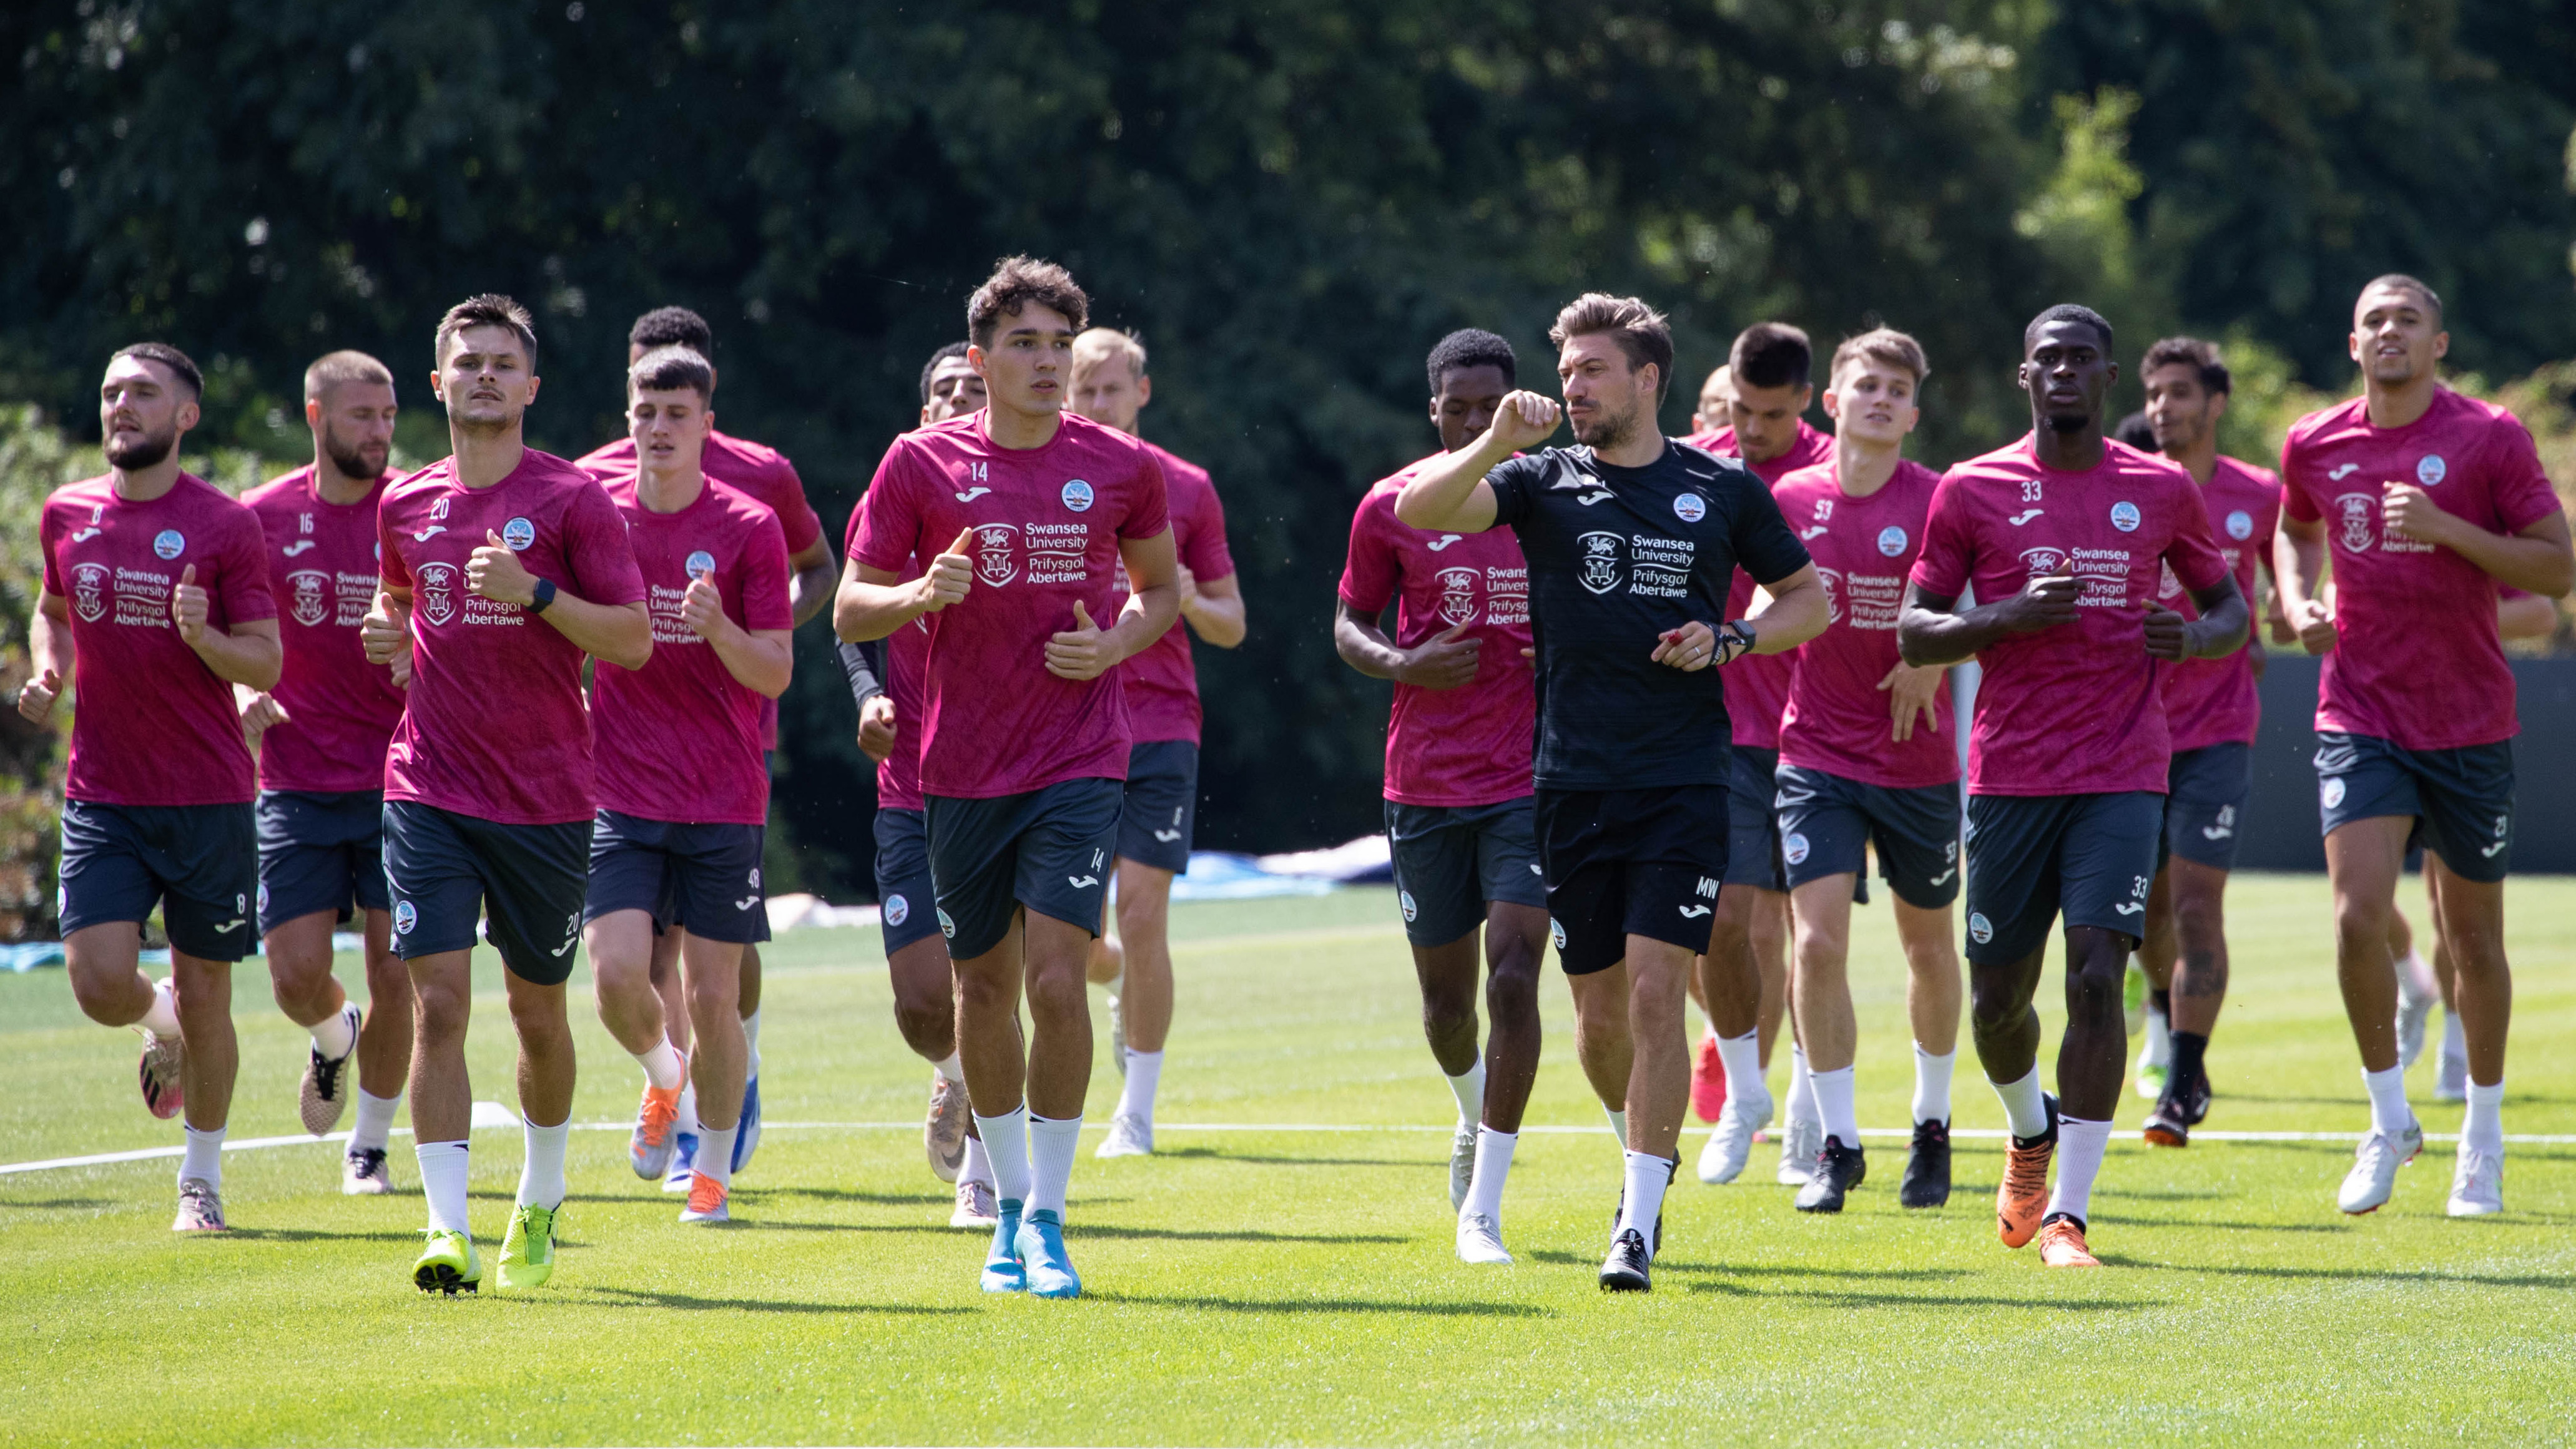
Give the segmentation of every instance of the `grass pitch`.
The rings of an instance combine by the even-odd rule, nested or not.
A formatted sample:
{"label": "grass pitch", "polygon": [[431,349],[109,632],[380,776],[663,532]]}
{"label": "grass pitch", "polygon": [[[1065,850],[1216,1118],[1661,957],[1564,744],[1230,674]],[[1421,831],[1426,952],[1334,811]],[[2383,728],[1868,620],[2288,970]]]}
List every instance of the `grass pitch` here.
{"label": "grass pitch", "polygon": [[[2391,1207],[2355,1221],[2332,1208],[2350,1149],[2330,1142],[2143,1148],[2131,1097],[2097,1193],[2093,1238],[2107,1272],[2050,1274],[1993,1239],[1999,1142],[1963,1141],[1951,1207],[1910,1214],[1893,1205],[1903,1144],[1873,1138],[1871,1179],[1838,1219],[1796,1215],[1763,1147],[1741,1184],[1712,1190],[1688,1175],[1705,1130],[1691,1130],[1652,1297],[1605,1297],[1594,1287],[1619,1161],[1606,1130],[1525,1136],[1505,1204],[1514,1268],[1470,1270],[1454,1261],[1442,1132],[1452,1106],[1419,1038],[1411,972],[1391,900],[1371,892],[1176,910],[1181,1015],[1163,1080],[1161,1156],[1078,1167],[1068,1235],[1091,1296],[1070,1305],[979,1294],[980,1236],[946,1229],[949,1195],[926,1171],[918,1132],[784,1124],[916,1121],[928,1073],[899,1043],[874,932],[803,932],[772,947],[763,1048],[769,1132],[736,1190],[733,1229],[682,1229],[676,1200],[631,1177],[618,1132],[577,1132],[556,1286],[533,1294],[426,1300],[407,1281],[422,1214],[406,1137],[394,1140],[396,1198],[340,1198],[334,1146],[230,1154],[225,1238],[174,1239],[171,1160],[0,1176],[0,1441],[49,1444],[938,1442],[1613,1443],[1754,1438],[1879,1443],[2561,1441],[2576,1377],[2576,1145],[2513,1146],[2501,1220],[2447,1221],[2448,1146],[2404,1171]],[[2214,1129],[2357,1132],[2367,1117],[2332,976],[2322,878],[2244,877],[2232,895],[2236,987],[2213,1049]],[[134,1100],[132,1039],[82,1021],[59,972],[0,979],[0,1162],[175,1143]],[[2508,1132],[2576,1134],[2576,881],[2523,880],[2511,900],[2518,993]],[[1901,1127],[1910,1080],[1897,953],[1883,906],[1855,922],[1864,1126]],[[236,978],[244,1060],[233,1138],[292,1134],[303,1046],[250,961]],[[1529,1122],[1600,1128],[1573,1060],[1566,989],[1549,979],[1547,1052]],[[639,1073],[585,1012],[577,1122],[629,1115]],[[516,1132],[477,1133],[473,1213],[489,1276],[518,1164]],[[482,950],[472,1052],[477,1097],[513,1100],[497,963]],[[2002,1114],[1963,1049],[1956,1124],[1998,1128]],[[2456,1131],[2459,1109],[2430,1103],[2431,1053],[2411,1081],[2429,1130]],[[1364,1131],[1191,1132],[1190,1123],[1330,1124]],[[1104,1055],[1090,1101],[1102,1122],[1118,1088]]]}

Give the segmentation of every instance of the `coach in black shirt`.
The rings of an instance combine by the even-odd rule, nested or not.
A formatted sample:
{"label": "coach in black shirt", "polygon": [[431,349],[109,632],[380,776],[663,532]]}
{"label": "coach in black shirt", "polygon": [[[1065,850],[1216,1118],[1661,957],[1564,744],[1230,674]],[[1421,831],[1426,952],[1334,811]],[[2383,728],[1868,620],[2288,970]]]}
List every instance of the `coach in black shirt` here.
{"label": "coach in black shirt", "polygon": [[[1560,419],[1558,403],[1532,392],[1511,393],[1478,443],[1427,463],[1402,490],[1395,511],[1411,527],[1465,532],[1514,527],[1530,567],[1539,706],[1535,777],[1539,849],[1559,956],[1573,988],[1588,1073],[1628,1060],[1626,1167],[1621,1212],[1600,1281],[1605,1289],[1645,1290],[1687,1100],[1689,1067],[1683,1005],[1694,957],[1705,953],[1727,850],[1731,733],[1716,669],[1748,652],[1781,653],[1820,633],[1829,619],[1826,596],[1810,560],[1764,486],[1740,464],[1665,440],[1655,415],[1671,373],[1672,345],[1664,319],[1641,301],[1588,293],[1563,310],[1550,334],[1577,446],[1513,456],[1548,439]],[[1751,1042],[1760,988],[1752,970],[1705,983],[1719,1036]],[[1741,621],[1723,617],[1731,576],[1739,564],[1771,594],[1770,606]],[[1729,1091],[1764,1092],[1750,1052],[1730,1053]],[[1733,1056],[1747,1057],[1748,1081],[1736,1083]]]}

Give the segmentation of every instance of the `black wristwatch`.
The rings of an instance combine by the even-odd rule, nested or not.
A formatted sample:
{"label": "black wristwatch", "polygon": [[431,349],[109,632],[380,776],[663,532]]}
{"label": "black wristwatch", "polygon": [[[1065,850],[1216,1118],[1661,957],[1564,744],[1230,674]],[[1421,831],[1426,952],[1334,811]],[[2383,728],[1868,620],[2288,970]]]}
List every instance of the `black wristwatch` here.
{"label": "black wristwatch", "polygon": [[1724,622],[1716,632],[1718,656],[1715,662],[1722,666],[1755,651],[1756,634],[1744,620]]}
{"label": "black wristwatch", "polygon": [[559,591],[554,583],[550,580],[540,577],[535,583],[532,601],[527,610],[532,614],[542,614],[554,601]]}

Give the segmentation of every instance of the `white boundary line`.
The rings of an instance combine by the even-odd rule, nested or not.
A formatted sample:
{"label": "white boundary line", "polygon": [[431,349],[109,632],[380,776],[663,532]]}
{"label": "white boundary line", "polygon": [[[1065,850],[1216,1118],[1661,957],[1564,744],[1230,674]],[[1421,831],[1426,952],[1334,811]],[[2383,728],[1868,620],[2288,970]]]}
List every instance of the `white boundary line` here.
{"label": "white boundary line", "polygon": [[[1455,1127],[1406,1124],[1157,1123],[1157,1132],[1307,1135],[1332,1134],[1452,1134]],[[0,1165],[0,1176],[182,1157],[184,1146],[165,1146]],[[2259,1144],[2308,1142],[2357,1143],[2363,1134],[2330,1132],[2194,1131],[2193,1141]],[[788,1122],[763,1122],[763,1130],[868,1131],[919,1131],[921,1122]],[[336,1132],[319,1137],[298,1135],[226,1141],[226,1153],[347,1142],[350,1133]],[[1608,1135],[1607,1124],[1599,1126],[1524,1125],[1522,1134],[1575,1135]],[[2506,1134],[2508,1145],[2576,1145],[2576,1134]],[[2002,1129],[1956,1129],[1953,1139],[1994,1140],[2008,1135]],[[575,1130],[625,1132],[633,1125],[625,1122],[574,1123]],[[1864,1138],[1911,1139],[1911,1129],[1862,1129]],[[2426,1133],[2427,1142],[2454,1142],[2459,1134]],[[1107,1122],[1085,1122],[1085,1130],[1107,1130]],[[410,1128],[396,1128],[392,1135],[411,1136]]]}

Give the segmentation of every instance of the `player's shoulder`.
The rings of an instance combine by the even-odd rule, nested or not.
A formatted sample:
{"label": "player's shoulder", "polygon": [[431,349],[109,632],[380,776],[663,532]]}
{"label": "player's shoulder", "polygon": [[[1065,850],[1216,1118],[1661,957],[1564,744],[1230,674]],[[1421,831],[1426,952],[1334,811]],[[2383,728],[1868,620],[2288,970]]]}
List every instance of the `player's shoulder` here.
{"label": "player's shoulder", "polygon": [[980,427],[980,413],[969,413],[918,427],[898,435],[889,445],[888,456],[904,456],[924,461],[934,461],[969,456],[985,456],[990,450]]}
{"label": "player's shoulder", "polygon": [[530,447],[523,456],[516,481],[521,486],[534,485],[550,496],[567,502],[594,493],[604,496],[607,491],[599,479],[570,460]]}
{"label": "player's shoulder", "polygon": [[308,463],[269,480],[245,492],[239,501],[258,512],[284,511],[300,506],[308,499],[310,481],[314,472],[314,465]]}
{"label": "player's shoulder", "polygon": [[2031,451],[2029,440],[2026,435],[1995,449],[1953,463],[1943,476],[1944,481],[1957,489],[1973,489],[1993,485],[2015,484],[2039,476],[2039,467]]}
{"label": "player's shoulder", "polygon": [[2197,488],[2196,482],[2182,465],[2157,453],[2151,453],[2114,439],[2106,438],[2104,463],[2118,478],[2137,480],[2168,489],[2179,486]]}
{"label": "player's shoulder", "polygon": [[1689,434],[1677,440],[1688,446],[1717,456],[1731,456],[1736,452],[1735,433],[1732,427],[1723,427],[1715,430]]}
{"label": "player's shoulder", "polygon": [[2224,455],[2218,455],[2213,476],[2213,486],[2222,486],[2231,493],[2252,496],[2277,503],[2282,490],[2281,477],[2273,470]]}
{"label": "player's shoulder", "polygon": [[215,519],[248,524],[257,528],[257,514],[244,502],[208,479],[182,471],[173,490],[174,500],[193,512]]}
{"label": "player's shoulder", "polygon": [[710,429],[706,445],[705,472],[739,488],[745,485],[767,489],[802,488],[801,480],[788,457],[775,447]]}
{"label": "player's shoulder", "polygon": [[1802,499],[1838,489],[1838,472],[1829,457],[1827,460],[1794,469],[1783,475],[1773,489],[1775,496],[1785,501],[1794,496]]}
{"label": "player's shoulder", "polygon": [[46,505],[49,509],[59,504],[67,506],[85,506],[112,498],[114,491],[114,476],[105,474],[62,485],[47,496]]}
{"label": "player's shoulder", "polygon": [[453,457],[434,462],[388,484],[383,495],[382,507],[397,507],[442,490],[452,482],[454,473]]}
{"label": "player's shoulder", "polygon": [[1665,466],[1675,468],[1694,480],[1720,486],[1741,483],[1768,492],[1768,488],[1741,458],[1728,454],[1714,453],[1680,440],[1672,440],[1659,463]]}
{"label": "player's shoulder", "polygon": [[2284,456],[2296,450],[2332,441],[2357,429],[2367,432],[2368,424],[2366,398],[2357,397],[2305,414],[2290,426],[2285,435]]}
{"label": "player's shoulder", "polygon": [[638,461],[632,437],[618,437],[573,460],[575,466],[594,475],[601,471],[632,470]]}
{"label": "player's shoulder", "polygon": [[1901,458],[1889,486],[1919,493],[1927,497],[1937,488],[1943,476],[1941,472],[1916,460]]}
{"label": "player's shoulder", "polygon": [[714,512],[730,530],[756,532],[766,526],[777,526],[777,513],[768,504],[735,486],[710,478],[705,485]]}
{"label": "player's shoulder", "polygon": [[1213,493],[1214,489],[1211,475],[1208,470],[1149,440],[1137,440],[1157,459],[1163,470],[1167,486],[1177,491],[1184,489]]}

